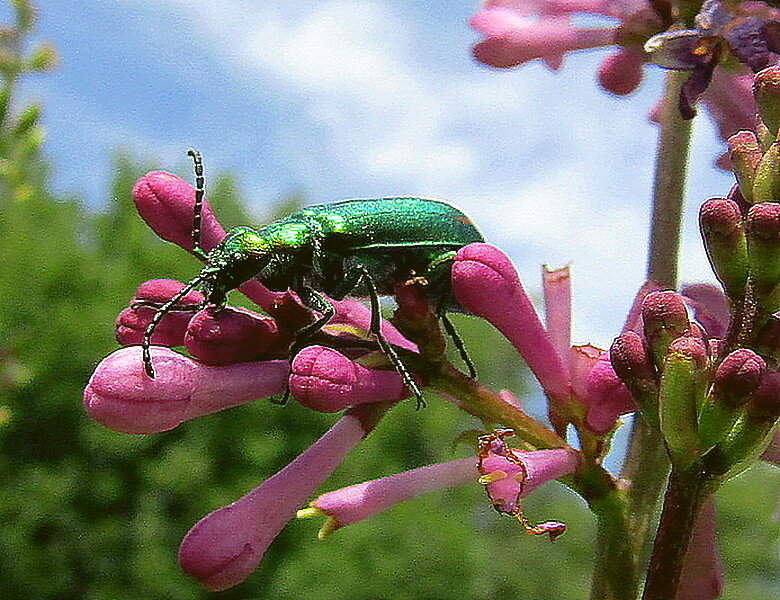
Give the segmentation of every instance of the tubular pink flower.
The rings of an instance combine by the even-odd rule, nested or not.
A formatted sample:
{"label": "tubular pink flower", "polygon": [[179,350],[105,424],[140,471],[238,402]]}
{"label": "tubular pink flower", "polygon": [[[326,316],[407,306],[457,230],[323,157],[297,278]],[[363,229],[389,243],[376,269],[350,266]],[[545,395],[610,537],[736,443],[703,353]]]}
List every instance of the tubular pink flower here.
{"label": "tubular pink flower", "polygon": [[311,346],[302,350],[292,362],[289,384],[291,394],[301,404],[311,409],[323,412],[336,412],[357,404],[384,401],[397,401],[409,395],[400,376],[395,370],[385,370],[369,369],[356,363],[337,351],[323,346]]}
{"label": "tubular pink flower", "polygon": [[530,19],[509,8],[497,7],[493,8],[487,7],[477,12],[470,20],[471,27],[487,38],[474,46],[473,51],[475,57],[478,61],[490,66],[502,68],[512,67],[537,58],[542,59],[552,69],[558,69],[566,52],[610,45],[614,44],[615,28],[573,28],[565,19]]}
{"label": "tubular pink flower", "polygon": [[571,371],[570,358],[571,336],[571,281],[570,272],[568,267],[549,271],[545,265],[542,270],[546,328],[566,370]]}
{"label": "tubular pink flower", "polygon": [[[136,302],[151,302],[161,304],[165,302],[182,289],[184,284],[178,281],[167,279],[155,279],[144,282],[137,288],[131,306],[121,311],[117,317],[115,325],[115,337],[121,345],[132,345],[141,343],[145,329],[155,313],[157,308],[146,306],[136,306]],[[166,346],[182,346],[186,329],[194,313],[173,311],[165,315],[160,322],[152,337],[152,344]],[[194,290],[182,298],[180,304],[195,305],[203,300],[203,295]]]}
{"label": "tubular pink flower", "polygon": [[323,514],[329,518],[322,530],[322,535],[329,533],[341,527],[350,525],[378,514],[404,501],[409,500],[424,493],[475,483],[479,475],[476,458],[472,457],[427,466],[350,486],[322,494],[309,504],[316,511],[304,509],[299,516],[304,517]]}
{"label": "tubular pink flower", "polygon": [[522,523],[527,532],[536,535],[547,534],[551,541],[565,532],[565,524],[555,521],[550,521],[534,526],[523,516],[519,501],[540,484],[572,473],[576,470],[578,463],[577,453],[570,449],[543,450],[532,452],[522,452],[508,446],[504,440],[514,434],[512,430],[500,429],[479,438],[478,457],[478,469],[481,475],[479,482],[485,486],[488,497],[496,510],[500,513],[515,517]]}
{"label": "tubular pink flower", "polygon": [[152,347],[152,359],[157,375],[154,381],[145,375],[140,346],[131,346],[112,353],[98,365],[84,392],[84,404],[87,412],[92,419],[111,429],[126,433],[150,433],[168,430],[187,420],[281,393],[285,389],[289,363],[280,360],[239,364],[219,367],[205,366],[166,348]]}
{"label": "tubular pink flower", "polygon": [[465,310],[488,321],[502,333],[515,347],[527,363],[547,394],[562,401],[570,396],[570,378],[548,332],[544,327],[527,295],[511,262],[506,255],[495,247],[482,243],[475,243],[464,247],[456,254],[452,268],[452,288],[455,298]]}
{"label": "tubular pink flower", "polygon": [[215,366],[273,358],[278,358],[286,354],[289,339],[279,335],[276,322],[272,319],[242,308],[228,307],[214,314],[206,310],[198,312],[189,323],[184,340],[187,350],[202,363]]}
{"label": "tubular pink flower", "polygon": [[714,497],[710,496],[702,506],[694,524],[692,534],[684,560],[677,596],[677,600],[714,600],[721,596],[723,584],[723,569],[717,548],[715,526],[715,510]]}
{"label": "tubular pink flower", "polygon": [[310,495],[330,474],[354,446],[368,434],[373,425],[366,423],[365,413],[358,410],[345,415],[324,435],[286,467],[238,500],[205,516],[185,536],[179,550],[179,560],[183,569],[210,591],[221,591],[242,582],[256,567],[269,545]]}

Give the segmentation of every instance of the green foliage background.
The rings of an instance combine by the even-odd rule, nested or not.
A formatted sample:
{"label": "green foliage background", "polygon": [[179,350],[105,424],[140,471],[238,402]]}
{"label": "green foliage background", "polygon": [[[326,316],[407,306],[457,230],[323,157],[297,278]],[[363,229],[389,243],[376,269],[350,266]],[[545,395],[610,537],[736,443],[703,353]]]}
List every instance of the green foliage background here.
{"label": "green foliage background", "polygon": [[[304,598],[587,599],[595,524],[579,499],[556,484],[547,485],[525,503],[530,518],[565,520],[570,529],[556,544],[524,535],[516,522],[495,515],[477,484],[425,497],[316,541],[317,522],[293,521],[268,550],[259,570],[244,585],[210,596],[178,569],[175,552],[183,535],[202,515],[241,496],[284,465],[327,429],[336,417],[311,413],[293,402],[282,408],[263,401],[190,422],[162,435],[133,436],[112,432],[88,420],[81,406],[82,391],[96,362],[114,349],[113,320],[140,282],[153,277],[189,278],[199,267],[184,251],[157,240],[136,215],[129,195],[134,180],[151,167],[119,154],[104,212],[89,212],[78,198],[55,197],[48,188],[50,170],[68,165],[46,165],[39,156],[40,128],[28,108],[7,109],[16,79],[25,70],[1,62],[5,82],[0,93],[0,515],[0,597],[4,599],[195,599]],[[719,532],[727,573],[726,598],[776,598],[778,569],[770,548],[776,548],[778,526],[772,521],[779,489],[776,470],[761,464],[725,486],[719,494]],[[465,454],[451,451],[451,441],[462,431],[478,425],[442,400],[429,398],[429,408],[415,413],[411,402],[394,409],[327,482],[326,490]],[[468,318],[459,322],[483,379],[500,387],[520,388],[517,355],[488,325]],[[250,221],[233,179],[209,180],[211,203],[226,226]]]}

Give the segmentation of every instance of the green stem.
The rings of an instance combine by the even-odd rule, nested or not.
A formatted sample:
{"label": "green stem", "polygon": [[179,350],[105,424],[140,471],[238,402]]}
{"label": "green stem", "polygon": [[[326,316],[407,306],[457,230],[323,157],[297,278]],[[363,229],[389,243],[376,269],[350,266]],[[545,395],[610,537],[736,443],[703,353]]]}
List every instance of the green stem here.
{"label": "green stem", "polygon": [[429,382],[430,386],[454,402],[458,406],[486,423],[499,424],[512,428],[520,439],[537,449],[568,448],[568,444],[554,432],[525,413],[522,409],[507,402],[490,389],[465,375],[450,365],[445,365]]}
{"label": "green stem", "polygon": [[[653,192],[653,205],[647,273],[647,277],[665,288],[675,289],[677,282],[677,271],[682,211],[690,135],[690,123],[679,116],[678,105],[680,87],[687,74],[669,71],[666,76],[660,119],[660,129]],[[650,528],[669,465],[664,446],[658,432],[648,427],[644,419],[638,414],[634,419],[626,458],[620,477],[632,483],[626,498],[629,531],[635,553],[634,565],[640,565],[648,543]],[[600,561],[596,565],[591,600],[609,600],[615,597],[603,580],[609,577],[608,566]],[[599,535],[598,557],[604,557],[607,564],[617,541],[606,535]]]}
{"label": "green stem", "polygon": [[676,598],[685,556],[689,543],[693,526],[702,504],[707,496],[705,480],[700,472],[680,473],[672,469],[664,500],[664,505],[648,571],[643,600],[672,600]]}

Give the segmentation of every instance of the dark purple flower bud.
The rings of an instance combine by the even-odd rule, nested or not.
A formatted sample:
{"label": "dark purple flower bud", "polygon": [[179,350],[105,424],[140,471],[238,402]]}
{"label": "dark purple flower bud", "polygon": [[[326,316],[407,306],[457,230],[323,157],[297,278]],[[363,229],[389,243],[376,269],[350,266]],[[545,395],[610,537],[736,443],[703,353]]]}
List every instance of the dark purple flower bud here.
{"label": "dark purple flower bud", "polygon": [[766,367],[765,361],[753,351],[748,349],[738,349],[729,354],[720,364],[717,369],[713,381],[713,391],[717,399],[730,407],[735,408],[745,403],[756,390],[760,383]]}
{"label": "dark purple flower bud", "polygon": [[699,428],[700,436],[705,448],[710,448],[723,439],[734,426],[741,413],[738,409],[747,402],[759,386],[766,367],[764,360],[751,350],[745,349],[738,349],[729,354],[719,365],[714,376],[712,389],[699,412]]}
{"label": "dark purple flower bud", "polygon": [[780,67],[776,65],[764,69],[756,74],[753,86],[754,97],[758,106],[759,112],[761,119],[771,133],[773,138],[777,135],[778,129],[780,126]]}
{"label": "dark purple flower bud", "polygon": [[743,130],[731,136],[727,141],[730,161],[736,176],[742,196],[747,202],[752,203],[755,174],[762,159],[763,151],[755,133]]}
{"label": "dark purple flower bud", "polygon": [[358,364],[333,349],[321,346],[310,346],[301,351],[293,360],[289,382],[290,392],[297,401],[308,408],[323,412],[336,412],[348,407],[367,402],[398,401],[409,395],[400,376],[395,370],[369,369]]}
{"label": "dark purple flower bud", "polygon": [[762,382],[758,389],[753,395],[748,405],[748,412],[751,417],[756,418],[765,419],[772,422],[780,416],[780,372],[775,371],[762,378]]}
{"label": "dark purple flower bud", "polygon": [[[158,309],[154,306],[145,306],[149,303],[161,306],[185,286],[179,281],[167,279],[156,279],[144,282],[137,289],[130,306],[119,313],[115,326],[115,337],[122,346],[141,344],[145,329]],[[163,346],[182,346],[187,326],[195,313],[191,311],[171,311],[162,318],[151,339],[152,344]],[[194,290],[184,296],[179,304],[184,307],[193,307],[203,302],[203,295]]]}
{"label": "dark purple flower bud", "polygon": [[700,210],[699,219],[701,232],[710,263],[717,277],[730,297],[737,299],[743,297],[747,278],[748,268],[747,246],[742,217],[738,205],[733,201],[721,198],[713,198],[703,203]]}
{"label": "dark purple flower bud", "polygon": [[190,322],[185,335],[184,344],[188,351],[201,362],[208,365],[224,365],[273,358],[280,358],[286,355],[289,339],[279,335],[276,322],[272,319],[241,308],[228,307],[215,313],[204,310],[197,313]]}
{"label": "dark purple flower bud", "polygon": [[777,306],[772,305],[773,300],[768,296],[780,282],[780,203],[774,202],[763,202],[750,208],[747,220],[747,235],[751,278],[755,287],[758,303],[767,303],[765,309],[769,312],[777,311]]}
{"label": "dark purple flower bud", "polygon": [[616,374],[628,389],[647,422],[656,429],[659,425],[657,400],[658,384],[656,380],[656,371],[642,337],[634,331],[626,330],[615,339],[609,351],[611,364]]}
{"label": "dark purple flower bud", "polygon": [[645,338],[651,350],[656,365],[660,367],[663,363],[668,348],[671,342],[677,338],[690,332],[688,316],[683,298],[676,292],[668,290],[659,292],[652,292],[645,296],[642,306],[642,313]]}

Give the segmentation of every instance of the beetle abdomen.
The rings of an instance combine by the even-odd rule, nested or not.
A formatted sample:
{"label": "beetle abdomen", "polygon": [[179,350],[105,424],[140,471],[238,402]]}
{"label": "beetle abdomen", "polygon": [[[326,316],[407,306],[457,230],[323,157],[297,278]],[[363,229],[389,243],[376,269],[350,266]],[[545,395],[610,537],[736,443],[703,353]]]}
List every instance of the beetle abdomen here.
{"label": "beetle abdomen", "polygon": [[371,250],[388,252],[417,249],[434,252],[458,248],[471,243],[484,241],[483,237],[469,218],[457,209],[443,202],[417,198],[381,198],[348,200],[331,204],[312,206],[292,215],[285,220],[315,221],[321,229],[322,247],[337,253],[348,253],[352,251]]}

